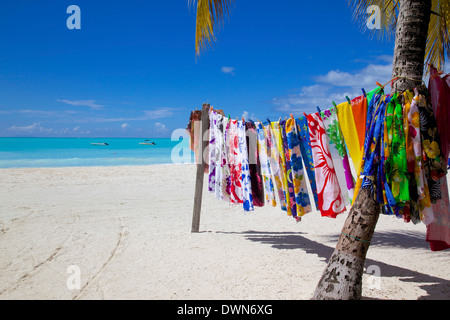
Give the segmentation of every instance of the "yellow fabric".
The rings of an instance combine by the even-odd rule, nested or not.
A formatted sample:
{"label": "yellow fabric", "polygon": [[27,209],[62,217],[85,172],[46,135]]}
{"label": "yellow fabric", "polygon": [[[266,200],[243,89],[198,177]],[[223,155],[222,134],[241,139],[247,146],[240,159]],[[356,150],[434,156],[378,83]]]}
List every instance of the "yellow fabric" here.
{"label": "yellow fabric", "polygon": [[356,181],[354,191],[354,193],[352,203],[355,203],[356,199],[357,196],[360,190],[362,183],[362,179],[359,177],[361,169],[363,157],[363,149],[362,149],[360,161],[360,166],[356,171],[356,176],[357,174]]}
{"label": "yellow fabric", "polygon": [[351,105],[347,101],[338,105],[337,106],[337,114],[340,127],[343,135],[346,142],[347,147],[354,166],[355,170],[359,170],[362,157],[362,149],[359,142],[358,135],[354,119]]}
{"label": "yellow fabric", "polygon": [[279,122],[271,122],[271,125],[275,139],[280,158],[280,168],[282,172],[282,182],[285,194],[286,200],[287,206],[286,204],[287,213],[288,215],[292,215],[292,211],[290,205],[290,201],[288,189],[287,175],[285,154],[283,144],[281,129]]}
{"label": "yellow fabric", "polygon": [[347,146],[349,153],[351,159],[357,176],[354,194],[352,204],[354,202],[359,192],[360,187],[362,182],[359,178],[359,174],[363,155],[363,148],[360,147],[360,141],[359,143],[358,133],[354,118],[351,103],[345,102],[337,105],[337,113],[339,124]]}

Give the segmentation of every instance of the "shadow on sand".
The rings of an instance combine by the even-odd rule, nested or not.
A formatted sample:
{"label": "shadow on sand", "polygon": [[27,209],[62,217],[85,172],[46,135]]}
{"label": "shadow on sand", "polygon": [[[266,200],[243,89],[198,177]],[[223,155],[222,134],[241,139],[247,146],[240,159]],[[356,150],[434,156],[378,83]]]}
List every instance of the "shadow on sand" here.
{"label": "shadow on sand", "polygon": [[[216,232],[227,234],[241,234],[248,240],[270,245],[274,248],[279,249],[300,249],[309,254],[315,254],[327,261],[334,251],[334,247],[328,246],[307,238],[300,232],[276,232],[256,231],[250,230],[241,232]],[[365,266],[376,265],[382,270],[382,277],[399,277],[403,281],[407,282],[426,283],[419,287],[428,293],[418,299],[430,300],[437,299],[450,299],[450,281],[444,279],[390,264],[370,259],[366,259]],[[393,247],[409,249],[424,249],[429,250],[428,243],[423,239],[423,234],[411,232],[376,232],[372,240],[372,246],[383,246],[388,250]],[[339,235],[327,236],[328,240],[337,242]],[[366,297],[362,299],[372,299]]]}

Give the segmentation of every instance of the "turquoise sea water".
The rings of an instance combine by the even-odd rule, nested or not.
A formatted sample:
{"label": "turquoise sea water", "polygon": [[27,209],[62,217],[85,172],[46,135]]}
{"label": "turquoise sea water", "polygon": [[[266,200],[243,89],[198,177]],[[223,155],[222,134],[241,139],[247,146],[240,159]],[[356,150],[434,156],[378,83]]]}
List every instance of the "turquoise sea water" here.
{"label": "turquoise sea water", "polygon": [[[193,154],[188,148],[188,139],[182,139],[173,141],[169,138],[151,139],[157,145],[139,145],[146,139],[134,138],[0,138],[0,168],[47,167],[95,166],[147,165],[158,164],[183,163],[194,161]],[[90,143],[107,142],[108,146],[95,146]]]}

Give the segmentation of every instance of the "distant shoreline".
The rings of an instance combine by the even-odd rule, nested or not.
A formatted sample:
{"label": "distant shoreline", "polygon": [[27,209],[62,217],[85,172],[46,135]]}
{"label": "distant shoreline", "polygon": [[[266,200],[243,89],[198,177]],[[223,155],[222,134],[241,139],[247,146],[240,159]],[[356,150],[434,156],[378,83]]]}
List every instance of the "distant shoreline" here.
{"label": "distant shoreline", "polygon": [[195,163],[160,163],[156,164],[152,164],[142,165],[143,164],[131,165],[128,164],[124,165],[104,165],[82,166],[70,166],[50,167],[52,166],[44,167],[21,167],[1,168],[0,166],[0,170],[22,170],[45,169],[69,169],[100,168],[122,168],[131,167],[131,168],[155,166],[186,166],[195,165]]}
{"label": "distant shoreline", "polygon": [[[0,168],[31,168],[54,167],[79,167],[126,166],[168,164],[181,162],[186,163],[194,162],[193,152],[189,149],[189,140],[185,137],[173,140],[169,138],[37,138],[22,138],[0,138]],[[148,139],[156,144],[148,145],[141,144]],[[104,145],[95,145],[98,143],[107,143]]]}

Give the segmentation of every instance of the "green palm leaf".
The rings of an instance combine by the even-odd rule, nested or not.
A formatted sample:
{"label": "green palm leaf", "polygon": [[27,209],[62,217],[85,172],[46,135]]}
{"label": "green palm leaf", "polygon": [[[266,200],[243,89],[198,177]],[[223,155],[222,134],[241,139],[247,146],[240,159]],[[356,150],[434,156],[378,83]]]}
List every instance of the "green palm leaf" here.
{"label": "green palm leaf", "polygon": [[[380,38],[390,38],[395,35],[396,24],[401,0],[349,0],[348,2],[354,13],[353,18],[361,27],[363,31],[372,33],[372,35],[376,35]],[[450,59],[450,38],[449,34],[450,26],[450,0],[432,0],[432,11],[427,38],[426,53],[424,58],[425,62],[435,65],[440,70],[444,69],[446,58]],[[379,6],[381,15],[381,30],[367,28],[366,24],[369,16],[367,12],[367,8],[372,5]],[[425,70],[429,71],[428,66]]]}
{"label": "green palm leaf", "polygon": [[201,51],[205,50],[208,47],[216,40],[214,34],[215,29],[219,27],[225,16],[229,16],[229,10],[234,0],[189,0],[189,3],[193,5],[197,4],[196,26],[195,49],[196,55],[199,55]]}
{"label": "green palm leaf", "polygon": [[[449,1],[444,1],[432,0],[432,10],[433,12],[430,18],[430,23],[428,33],[426,51],[426,62],[435,65],[439,70],[443,70],[446,57],[450,57],[450,39],[449,35],[450,25],[450,6]],[[427,66],[427,72],[430,70]]]}

